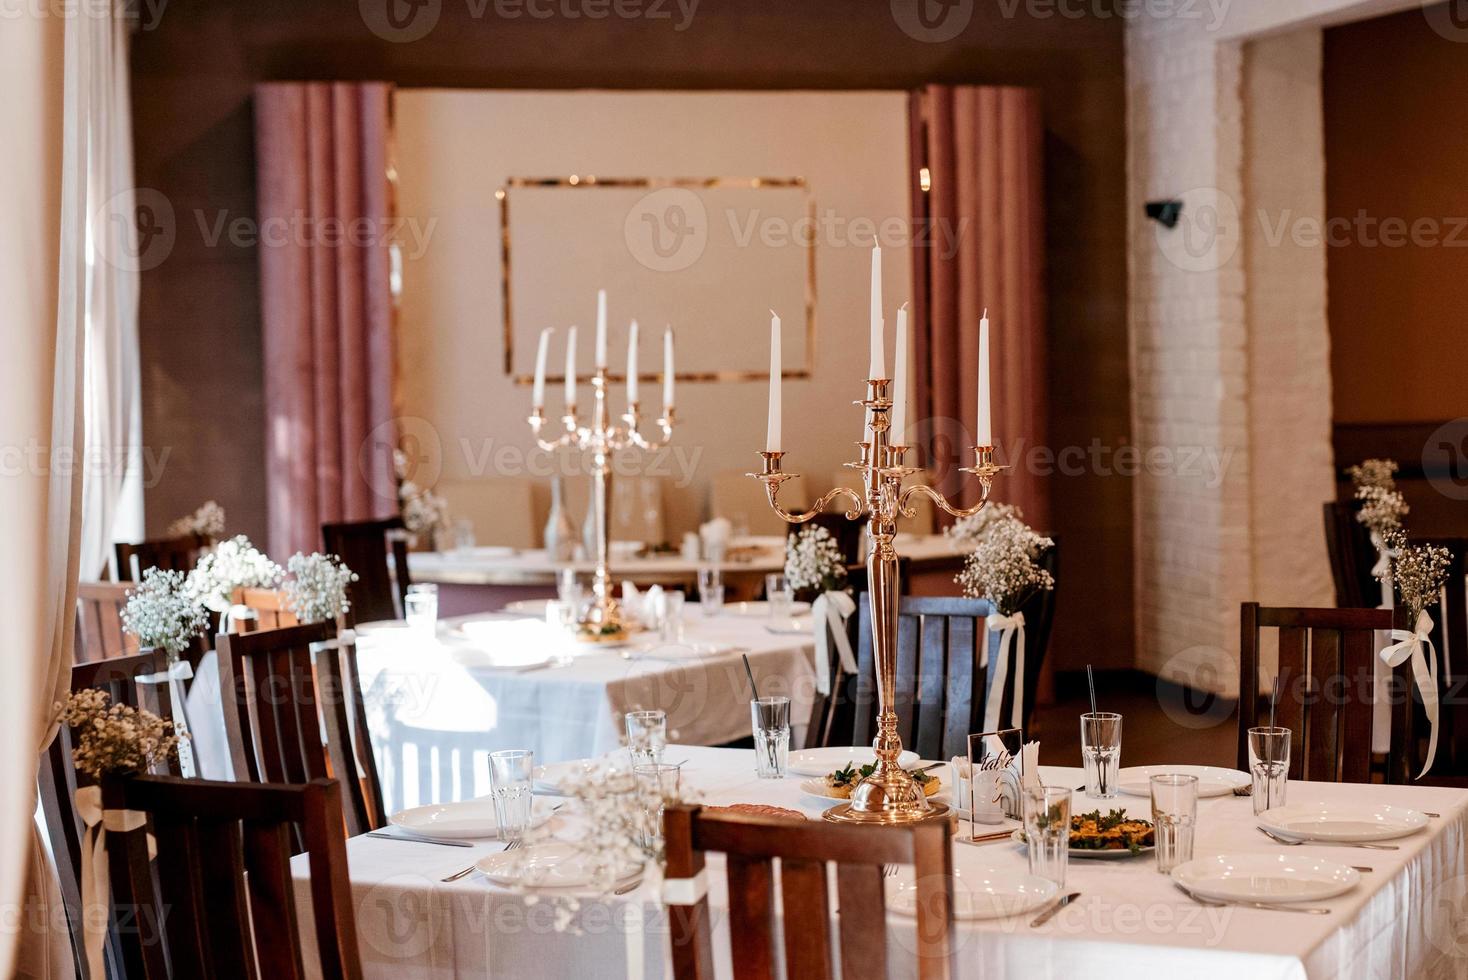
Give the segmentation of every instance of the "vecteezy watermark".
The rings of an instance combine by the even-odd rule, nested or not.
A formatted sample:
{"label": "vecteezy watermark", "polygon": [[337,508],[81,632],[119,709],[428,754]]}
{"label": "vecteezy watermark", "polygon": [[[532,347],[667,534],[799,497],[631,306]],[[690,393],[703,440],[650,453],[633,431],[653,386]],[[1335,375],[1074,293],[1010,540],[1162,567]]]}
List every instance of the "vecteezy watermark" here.
{"label": "vecteezy watermark", "polygon": [[1221,666],[1234,664],[1233,657],[1221,648],[1201,645],[1187,648],[1169,657],[1157,674],[1156,698],[1165,715],[1180,727],[1196,730],[1212,728],[1230,721],[1235,704],[1216,693],[1226,688]]}
{"label": "vecteezy watermark", "polygon": [[1468,41],[1468,0],[1421,0],[1424,17],[1433,31],[1447,40],[1460,43]]}
{"label": "vecteezy watermark", "polygon": [[926,43],[941,43],[954,39],[966,29],[972,18],[975,0],[890,0],[890,9],[893,20],[902,32],[915,40]]}
{"label": "vecteezy watermark", "polygon": [[149,446],[120,446],[109,449],[90,447],[79,451],[67,446],[55,447],[34,438],[23,444],[0,446],[0,479],[47,476],[68,477],[80,474],[89,477],[121,477],[136,468],[140,471],[144,490],[157,487],[172,453],[172,447],[166,446],[159,449]]}
{"label": "vecteezy watermark", "polygon": [[108,20],[116,16],[136,30],[151,31],[159,25],[169,0],[130,0],[119,5],[113,0],[0,0],[0,21],[43,17],[66,18],[86,17],[101,20]]}
{"label": "vecteezy watermark", "polygon": [[1154,225],[1154,232],[1161,254],[1172,264],[1185,272],[1210,272],[1219,270],[1235,256],[1242,240],[1242,225],[1238,206],[1232,197],[1216,188],[1200,186],[1177,196],[1183,203],[1177,226],[1169,228],[1159,222]]}
{"label": "vecteezy watermark", "polygon": [[1468,500],[1468,417],[1461,417],[1445,423],[1433,432],[1424,445],[1422,459],[1424,472],[1431,485],[1444,496],[1456,500]]}
{"label": "vecteezy watermark", "polygon": [[707,245],[709,232],[708,214],[701,197],[690,189],[681,187],[664,187],[641,196],[629,211],[624,221],[624,240],[630,252],[637,261],[648,269],[659,272],[673,272],[687,269],[701,258]]}
{"label": "vecteezy watermark", "polygon": [[[684,32],[692,25],[700,0],[450,0],[464,3],[468,16],[474,20],[494,19],[506,21],[563,21],[619,19],[666,23],[676,32]],[[369,30],[383,40],[398,43],[417,41],[427,36],[437,25],[443,12],[444,0],[358,0],[359,14]]]}
{"label": "vecteezy watermark", "polygon": [[1221,28],[1233,0],[996,0],[1002,16],[1011,20],[1022,14],[1031,19],[1044,20],[1056,18],[1075,20],[1173,20],[1202,22],[1204,31],[1213,32]]}
{"label": "vecteezy watermark", "polygon": [[95,210],[92,216],[92,227],[94,246],[101,261],[124,272],[141,272],[157,268],[172,252],[176,241],[177,229],[174,209],[168,198],[159,191],[149,188],[129,188],[112,195]]}

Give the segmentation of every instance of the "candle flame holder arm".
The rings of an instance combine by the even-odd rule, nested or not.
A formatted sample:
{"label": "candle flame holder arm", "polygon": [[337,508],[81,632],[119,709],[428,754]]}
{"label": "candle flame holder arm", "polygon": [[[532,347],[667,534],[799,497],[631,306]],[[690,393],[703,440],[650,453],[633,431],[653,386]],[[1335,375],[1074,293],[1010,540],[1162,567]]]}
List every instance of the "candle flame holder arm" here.
{"label": "candle flame holder arm", "polygon": [[868,543],[868,588],[879,708],[873,749],[877,759],[876,770],[855,788],[850,802],[833,807],[823,815],[830,821],[876,824],[900,824],[946,815],[947,805],[928,802],[924,791],[898,763],[902,750],[894,701],[896,682],[896,639],[899,605],[898,556],[894,542],[898,518],[916,516],[909,503],[917,495],[927,496],[948,513],[960,517],[975,515],[988,501],[993,477],[1005,468],[994,464],[993,447],[974,447],[976,465],[962,469],[980,479],[981,499],[971,508],[956,507],[939,491],[922,484],[904,488],[901,483],[919,469],[903,465],[907,447],[889,444],[891,400],[887,396],[888,379],[867,379],[868,397],[857,402],[866,413],[868,439],[860,444],[860,459],[845,465],[862,473],[865,493],[840,486],[820,498],[810,510],[798,513],[782,509],[777,500],[780,484],[797,476],[780,470],[783,452],[762,452],[763,471],[748,475],[764,482],[770,507],[788,524],[806,523],[839,496],[846,495],[853,501],[845,516],[850,520],[867,519]]}

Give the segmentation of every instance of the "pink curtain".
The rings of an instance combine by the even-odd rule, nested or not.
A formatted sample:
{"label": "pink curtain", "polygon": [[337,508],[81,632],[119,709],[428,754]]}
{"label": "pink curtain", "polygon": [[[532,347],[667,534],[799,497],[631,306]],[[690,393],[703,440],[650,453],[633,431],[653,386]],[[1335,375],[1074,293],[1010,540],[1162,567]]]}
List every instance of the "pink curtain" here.
{"label": "pink curtain", "polygon": [[[922,423],[918,439],[938,487],[970,503],[978,497],[976,481],[956,468],[971,465],[976,415],[978,323],[986,308],[991,322],[993,433],[1000,461],[1013,467],[995,481],[994,498],[1020,506],[1032,527],[1049,529],[1051,516],[1046,484],[1024,465],[1024,450],[1047,444],[1046,337],[1044,298],[1042,170],[1043,131],[1038,91],[1020,88],[934,85],[913,93],[910,110],[914,216],[928,233],[928,247],[913,247],[917,414]],[[921,174],[926,168],[929,187],[923,190]]]}
{"label": "pink curtain", "polygon": [[266,439],[270,552],[276,556],[321,550],[321,523],[389,516],[398,513],[390,450],[394,444],[394,325],[389,246],[392,200],[389,180],[390,86],[382,83],[272,83],[256,87],[255,106],[267,432]]}

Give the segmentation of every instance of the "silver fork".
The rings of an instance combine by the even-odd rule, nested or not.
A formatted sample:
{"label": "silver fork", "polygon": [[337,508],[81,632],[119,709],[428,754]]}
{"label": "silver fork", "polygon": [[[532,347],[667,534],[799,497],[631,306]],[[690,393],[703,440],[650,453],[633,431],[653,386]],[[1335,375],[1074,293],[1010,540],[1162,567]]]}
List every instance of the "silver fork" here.
{"label": "silver fork", "polygon": [[1274,833],[1263,827],[1258,827],[1260,831],[1272,840],[1280,844],[1288,846],[1298,846],[1306,844],[1313,844],[1321,846],[1344,847],[1351,847],[1376,850],[1400,850],[1398,845],[1368,843],[1363,842],[1323,841],[1303,840],[1286,838]]}
{"label": "silver fork", "polygon": [[[447,883],[459,880],[467,876],[475,871],[478,866],[472,865],[441,879],[441,882]],[[504,850],[507,851],[513,850],[520,846],[523,841],[523,838],[511,842]]]}
{"label": "silver fork", "polygon": [[1204,898],[1199,896],[1178,883],[1173,882],[1176,887],[1195,902],[1200,905],[1208,907],[1224,907],[1231,906],[1253,908],[1262,910],[1291,912],[1317,915],[1330,914],[1331,910],[1327,908],[1247,901],[1241,901],[1222,902]]}

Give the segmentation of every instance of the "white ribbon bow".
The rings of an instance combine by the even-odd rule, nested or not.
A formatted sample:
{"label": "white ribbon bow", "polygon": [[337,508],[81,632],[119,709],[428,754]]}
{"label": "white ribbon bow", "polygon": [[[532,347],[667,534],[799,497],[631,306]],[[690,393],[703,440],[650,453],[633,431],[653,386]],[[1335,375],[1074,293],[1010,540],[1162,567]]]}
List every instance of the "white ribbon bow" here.
{"label": "white ribbon bow", "polygon": [[845,624],[856,608],[855,601],[847,593],[839,591],[827,591],[816,597],[812,605],[812,618],[815,637],[817,689],[820,694],[828,695],[832,688],[829,643],[834,638],[842,671],[848,675],[855,675],[857,667]]}
{"label": "white ribbon bow", "polygon": [[[130,810],[103,809],[101,787],[94,785],[80,788],[75,793],[76,808],[85,828],[81,851],[82,866],[81,883],[82,916],[84,931],[84,949],[90,976],[105,977],[103,953],[110,919],[111,894],[106,836],[108,831],[125,832],[137,830],[146,824],[146,813]],[[149,834],[148,845],[150,858],[156,855],[155,842]]]}
{"label": "white ribbon bow", "polygon": [[1025,620],[1022,612],[1017,612],[1010,616],[992,612],[986,619],[986,633],[996,628],[1001,630],[999,649],[988,665],[994,674],[986,699],[983,727],[985,731],[995,731],[998,727],[1003,695],[1010,671],[1010,660],[1014,661],[1014,691],[1010,720],[1011,727],[1021,727],[1024,696],[1025,662]]}
{"label": "white ribbon bow", "polygon": [[137,675],[134,679],[135,683],[144,684],[161,684],[190,679],[195,675],[189,661],[180,659],[169,664],[165,670],[153,673]]}
{"label": "white ribbon bow", "polygon": [[[1392,667],[1398,666],[1410,657],[1414,679],[1429,725],[1429,743],[1425,762],[1417,779],[1426,774],[1435,760],[1438,735],[1437,726],[1439,715],[1438,684],[1438,672],[1435,649],[1430,638],[1434,623],[1429,614],[1424,610],[1419,614],[1414,631],[1395,629],[1391,630],[1391,638],[1397,642],[1381,650],[1379,654],[1381,660]],[[1430,660],[1422,649],[1424,644],[1434,653]]]}

